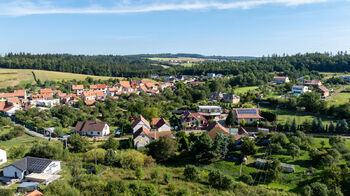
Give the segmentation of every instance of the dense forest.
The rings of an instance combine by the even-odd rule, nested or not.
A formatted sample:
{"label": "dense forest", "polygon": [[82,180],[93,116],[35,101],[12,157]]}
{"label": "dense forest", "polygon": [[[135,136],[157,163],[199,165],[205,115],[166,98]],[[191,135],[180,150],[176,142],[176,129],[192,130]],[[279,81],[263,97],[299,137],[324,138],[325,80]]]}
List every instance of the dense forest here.
{"label": "dense forest", "polygon": [[167,53],[163,53],[159,54],[147,54],[129,55],[134,57],[149,58],[182,58],[180,57],[187,58],[194,58],[209,59],[224,60],[228,60],[241,61],[255,59],[258,57],[246,56],[214,56],[216,55],[210,56],[206,56],[198,54],[180,53],[175,54]]}
{"label": "dense forest", "polygon": [[[49,54],[37,55],[20,53],[16,54],[10,53],[0,58],[0,67],[5,68],[15,68],[40,69],[45,70],[67,72],[105,76],[148,76],[155,73],[162,75],[199,75],[213,72],[228,75],[234,75],[237,79],[237,85],[256,85],[261,84],[271,79],[270,72],[282,72],[281,74],[289,76],[293,79],[305,75],[317,75],[316,71],[325,72],[341,72],[350,71],[350,55],[345,52],[340,52],[335,55],[327,53],[314,53],[298,54],[290,56],[278,56],[276,55],[252,60],[240,61],[216,62],[197,64],[190,67],[175,66],[167,69],[161,67],[159,63],[147,59],[128,56],[99,55],[95,56],[60,54]],[[249,82],[239,82],[243,80],[249,80]]]}
{"label": "dense forest", "polygon": [[58,54],[35,54],[37,55],[21,53],[17,54],[10,53],[0,58],[0,67],[4,68],[21,69],[36,69],[54,71],[66,72],[84,74],[103,76],[132,76],[136,71],[138,75],[147,74],[149,70],[158,70],[163,68],[155,62],[150,60],[133,57],[122,56],[106,55],[98,55],[94,56],[80,55]]}

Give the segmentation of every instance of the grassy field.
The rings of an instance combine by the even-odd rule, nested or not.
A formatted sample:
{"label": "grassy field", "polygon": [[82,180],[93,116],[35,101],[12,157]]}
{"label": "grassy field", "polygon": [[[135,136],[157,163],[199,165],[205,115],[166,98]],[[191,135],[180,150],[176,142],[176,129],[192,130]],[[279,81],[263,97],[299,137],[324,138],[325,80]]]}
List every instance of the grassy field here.
{"label": "grassy field", "polygon": [[331,104],[334,105],[338,105],[346,103],[349,103],[350,101],[350,93],[343,93],[339,92],[341,93],[337,93],[333,95],[333,96],[326,100]]}
{"label": "grassy field", "polygon": [[328,124],[333,120],[337,120],[326,116],[313,114],[305,112],[298,111],[294,111],[288,110],[280,109],[279,108],[278,113],[275,108],[274,108],[262,106],[260,107],[262,110],[266,110],[275,112],[278,114],[277,119],[278,123],[282,123],[282,124],[289,120],[291,121],[295,118],[297,123],[301,123],[305,121],[306,120],[312,121],[315,118],[321,118],[324,124]]}
{"label": "grassy field", "polygon": [[257,86],[252,86],[250,87],[243,87],[235,89],[234,92],[236,94],[242,94],[247,92],[251,90],[254,90],[258,88]]}
{"label": "grassy field", "polygon": [[36,77],[42,81],[49,80],[71,80],[69,79],[83,80],[87,77],[91,77],[95,79],[99,79],[106,80],[104,79],[115,78],[113,77],[94,76],[90,75],[77,74],[62,72],[46,71],[42,70],[20,69],[6,69],[0,68],[0,88],[9,86],[13,86],[17,85],[21,83],[30,83],[34,81],[34,77],[33,76],[32,71],[35,73]]}
{"label": "grassy field", "polygon": [[320,72],[324,77],[324,79],[332,78],[333,77],[346,76],[350,76],[350,73],[342,73],[328,72]]}

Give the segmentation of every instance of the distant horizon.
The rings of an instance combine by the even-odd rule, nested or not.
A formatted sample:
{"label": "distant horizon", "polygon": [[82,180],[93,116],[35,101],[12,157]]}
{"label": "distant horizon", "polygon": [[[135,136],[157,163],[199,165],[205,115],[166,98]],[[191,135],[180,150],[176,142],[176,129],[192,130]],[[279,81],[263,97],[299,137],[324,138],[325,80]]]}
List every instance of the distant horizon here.
{"label": "distant horizon", "polygon": [[340,52],[348,53],[348,51],[344,51],[340,50],[339,51],[331,52],[327,51],[321,52],[317,51],[313,52],[299,52],[291,54],[284,53],[278,54],[274,53],[272,54],[263,55],[259,56],[247,55],[230,55],[210,54],[204,54],[192,52],[179,52],[173,53],[169,52],[151,53],[139,53],[123,54],[103,53],[93,53],[89,54],[83,53],[79,53],[59,52],[48,52],[44,53],[38,52],[40,53],[30,52],[25,52],[21,51],[17,52],[11,52],[1,53],[0,56],[4,56],[10,53],[18,54],[21,53],[37,55],[52,54],[52,55],[57,54],[77,55],[94,56],[102,55],[106,56],[110,55],[117,56],[128,56],[149,55],[161,55],[165,54],[176,55],[181,54],[196,55],[200,55],[206,57],[214,56],[221,57],[247,57],[258,58],[271,56],[275,55],[280,56],[286,55],[287,56],[291,56],[299,54],[310,54],[314,53],[327,54],[335,55]]}
{"label": "distant horizon", "polygon": [[169,0],[165,1],[155,0],[91,0],[87,1],[79,0],[1,0],[0,5],[0,55],[9,51],[18,52],[25,51],[33,53],[63,53],[92,55],[97,54],[116,54],[121,55],[171,53],[193,53],[207,55],[234,56],[260,56],[304,53],[320,51],[334,52],[350,50],[350,0]]}

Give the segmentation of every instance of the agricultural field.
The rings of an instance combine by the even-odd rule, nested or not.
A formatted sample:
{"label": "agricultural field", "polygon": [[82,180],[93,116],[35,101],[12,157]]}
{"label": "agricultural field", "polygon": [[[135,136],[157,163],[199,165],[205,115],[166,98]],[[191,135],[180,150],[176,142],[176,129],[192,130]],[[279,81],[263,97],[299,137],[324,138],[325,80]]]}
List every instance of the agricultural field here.
{"label": "agricultural field", "polygon": [[3,88],[9,86],[15,86],[19,84],[31,83],[34,82],[34,78],[32,72],[34,72],[37,78],[41,80],[41,81],[50,80],[69,80],[74,79],[79,80],[83,80],[87,77],[91,77],[95,79],[100,79],[104,80],[109,79],[114,77],[95,76],[89,75],[77,74],[62,72],[46,71],[42,70],[20,69],[6,69],[0,68],[0,88]]}

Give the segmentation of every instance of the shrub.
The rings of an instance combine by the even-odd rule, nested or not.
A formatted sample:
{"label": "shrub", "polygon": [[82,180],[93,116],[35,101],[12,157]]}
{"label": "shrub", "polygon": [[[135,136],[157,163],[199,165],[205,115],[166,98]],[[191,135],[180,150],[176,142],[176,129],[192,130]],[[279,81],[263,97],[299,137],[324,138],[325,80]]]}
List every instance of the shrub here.
{"label": "shrub", "polygon": [[143,175],[143,171],[141,167],[138,167],[135,172],[135,174],[136,178],[140,180],[141,178],[142,180]]}
{"label": "shrub", "polygon": [[106,150],[110,149],[117,150],[119,146],[119,142],[112,137],[109,137],[107,141],[103,144],[103,148]]}
{"label": "shrub", "polygon": [[28,154],[28,155],[32,156],[37,157],[52,159],[62,159],[65,154],[62,142],[58,142],[43,140],[36,142],[31,148]]}
{"label": "shrub", "polygon": [[144,166],[145,162],[145,160],[147,157],[148,156],[144,154],[135,150],[126,150],[121,153],[121,156],[119,162],[122,168],[127,169],[136,169],[136,168]]}
{"label": "shrub", "polygon": [[172,177],[170,173],[165,173],[163,177],[163,179],[165,184],[169,184],[171,181]]}
{"label": "shrub", "polygon": [[109,181],[106,186],[105,190],[108,194],[109,195],[121,195],[121,193],[125,193],[128,192],[128,188],[122,181],[112,180],[113,181]]}
{"label": "shrub", "polygon": [[344,154],[343,157],[346,161],[350,161],[350,153],[346,154]]}
{"label": "shrub", "polygon": [[272,154],[278,154],[282,152],[283,150],[283,149],[280,143],[274,143],[269,146],[269,147]]}
{"label": "shrub", "polygon": [[251,185],[255,182],[254,181],[253,177],[249,174],[245,174],[240,177],[241,181],[242,181],[247,184],[250,185]]}
{"label": "shrub", "polygon": [[222,189],[226,190],[232,188],[233,186],[233,182],[232,178],[225,175],[220,172],[215,170],[216,171],[211,171],[209,174],[209,184],[215,188]]}
{"label": "shrub", "polygon": [[183,174],[186,179],[186,180],[191,181],[198,181],[200,177],[200,176],[199,172],[195,166],[191,165],[186,165],[185,170],[184,168],[184,172]]}
{"label": "shrub", "polygon": [[106,151],[103,149],[99,148],[98,149],[94,149],[89,151],[85,153],[84,154],[84,161],[94,163],[95,161],[95,157],[96,155],[96,160],[98,164],[102,164],[104,163],[104,159],[106,154]]}
{"label": "shrub", "polygon": [[152,196],[156,196],[159,195],[155,186],[151,184],[145,184],[141,181],[136,181],[138,182],[134,182],[129,185],[129,189],[132,193],[132,195]]}

